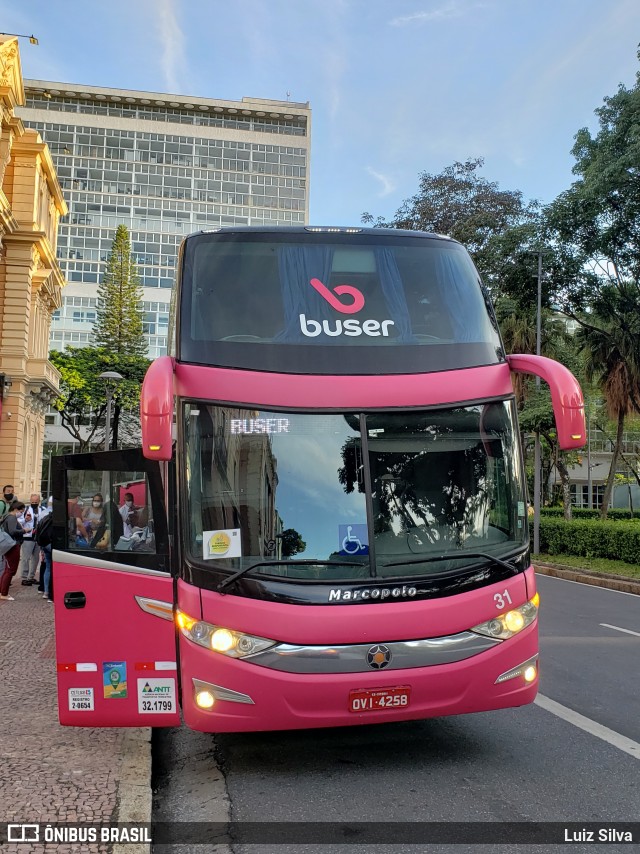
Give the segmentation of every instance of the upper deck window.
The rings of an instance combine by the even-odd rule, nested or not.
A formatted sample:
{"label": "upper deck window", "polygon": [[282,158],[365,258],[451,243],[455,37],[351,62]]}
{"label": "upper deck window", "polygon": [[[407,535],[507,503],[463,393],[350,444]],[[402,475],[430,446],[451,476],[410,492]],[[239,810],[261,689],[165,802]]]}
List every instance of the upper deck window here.
{"label": "upper deck window", "polygon": [[182,268],[178,358],[186,362],[297,373],[360,374],[424,372],[490,364],[501,360],[499,337],[477,273],[467,252],[456,242],[438,238],[379,235],[334,235],[285,232],[241,232],[195,235],[186,241]]}

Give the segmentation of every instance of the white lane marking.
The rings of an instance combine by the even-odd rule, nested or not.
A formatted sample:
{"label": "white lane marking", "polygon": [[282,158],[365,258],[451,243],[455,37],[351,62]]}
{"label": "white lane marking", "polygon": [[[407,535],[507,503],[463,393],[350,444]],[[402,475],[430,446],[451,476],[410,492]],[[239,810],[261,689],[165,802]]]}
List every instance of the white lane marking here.
{"label": "white lane marking", "polygon": [[561,581],[565,583],[573,583],[578,584],[599,590],[605,590],[623,595],[628,595],[638,598],[638,593],[630,593],[625,591],[621,591],[597,585],[589,584],[585,582],[581,582],[568,579],[560,578],[556,576],[546,575],[540,572],[535,574],[541,577],[550,578]]}
{"label": "white lane marking", "polygon": [[635,758],[640,760],[640,743],[634,741],[570,709],[543,695],[538,694],[534,702],[542,708],[596,737],[608,743]]}
{"label": "white lane marking", "polygon": [[634,631],[619,627],[608,624],[599,624],[600,626],[612,629],[621,632],[640,637],[640,633]]}

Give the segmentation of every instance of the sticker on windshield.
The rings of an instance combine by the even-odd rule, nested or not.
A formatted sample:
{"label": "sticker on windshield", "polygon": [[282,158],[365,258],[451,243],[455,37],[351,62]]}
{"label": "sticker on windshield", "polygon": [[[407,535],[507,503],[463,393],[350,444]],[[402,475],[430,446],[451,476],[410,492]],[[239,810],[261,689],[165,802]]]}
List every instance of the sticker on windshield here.
{"label": "sticker on windshield", "polygon": [[240,529],[227,529],[223,530],[203,531],[203,560],[209,560],[227,558],[241,557],[242,553],[241,546],[241,534]]}
{"label": "sticker on windshield", "polygon": [[523,501],[518,501],[518,515],[520,516],[524,516],[525,514],[525,505]]}
{"label": "sticker on windshield", "polygon": [[358,524],[346,525],[338,525],[339,555],[346,555],[357,556],[369,554],[368,535],[368,529],[366,524]]}

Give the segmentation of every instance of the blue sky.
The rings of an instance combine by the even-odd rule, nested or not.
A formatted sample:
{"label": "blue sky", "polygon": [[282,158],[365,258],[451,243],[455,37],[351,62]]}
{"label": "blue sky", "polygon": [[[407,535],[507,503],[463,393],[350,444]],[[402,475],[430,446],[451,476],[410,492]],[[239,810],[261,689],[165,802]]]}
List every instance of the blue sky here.
{"label": "blue sky", "polygon": [[77,0],[0,0],[0,22],[4,31],[37,35],[39,47],[21,41],[23,74],[30,78],[234,99],[250,96],[309,101],[314,112],[311,170],[311,222],[357,225],[364,210],[387,217],[417,189],[419,171],[437,172],[455,160],[484,156],[484,175],[506,189],[520,189],[526,197],[548,202],[571,183],[573,137],[581,126],[597,127],[593,111],[622,82],[633,86],[638,65],[636,54],[640,33],[640,2],[631,0],[283,0]]}

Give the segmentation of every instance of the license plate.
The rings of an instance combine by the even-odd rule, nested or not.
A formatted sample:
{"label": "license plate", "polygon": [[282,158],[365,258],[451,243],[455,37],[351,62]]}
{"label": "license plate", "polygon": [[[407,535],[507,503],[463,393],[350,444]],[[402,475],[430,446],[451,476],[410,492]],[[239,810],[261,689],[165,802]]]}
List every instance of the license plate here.
{"label": "license plate", "polygon": [[360,712],[404,708],[409,707],[411,688],[407,686],[400,686],[391,688],[379,689],[351,690],[349,697],[349,712]]}

